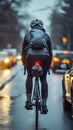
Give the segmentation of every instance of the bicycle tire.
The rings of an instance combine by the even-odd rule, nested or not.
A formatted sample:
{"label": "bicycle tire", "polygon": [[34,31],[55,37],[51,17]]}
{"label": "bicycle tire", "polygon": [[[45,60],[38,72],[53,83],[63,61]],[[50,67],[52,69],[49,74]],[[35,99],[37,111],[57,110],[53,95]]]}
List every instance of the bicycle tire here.
{"label": "bicycle tire", "polygon": [[35,103],[36,107],[35,113],[36,117],[35,116],[36,123],[35,121],[36,125],[36,130],[38,130],[38,120],[39,114],[38,105],[39,93],[38,94],[39,90],[39,85],[38,81],[36,81],[35,86],[35,93],[36,105]]}

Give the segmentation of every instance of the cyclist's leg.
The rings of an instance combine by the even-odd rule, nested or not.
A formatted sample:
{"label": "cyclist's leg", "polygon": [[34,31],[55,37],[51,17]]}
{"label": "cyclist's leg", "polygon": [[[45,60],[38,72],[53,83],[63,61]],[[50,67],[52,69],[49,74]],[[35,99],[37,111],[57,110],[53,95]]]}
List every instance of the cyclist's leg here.
{"label": "cyclist's leg", "polygon": [[46,62],[48,61],[44,62],[42,66],[43,68],[43,75],[40,77],[41,85],[42,99],[42,107],[43,105],[42,109],[42,113],[45,114],[48,112],[47,105],[46,106],[48,94],[48,84],[46,78],[47,73],[48,69],[48,62]]}
{"label": "cyclist's leg", "polygon": [[31,97],[32,87],[32,77],[28,75],[26,81],[26,95],[27,99],[26,103],[25,108],[29,110],[32,109]]}
{"label": "cyclist's leg", "polygon": [[48,66],[49,62],[48,57],[45,56],[41,58],[45,59],[42,61],[42,64],[43,74],[40,78],[42,89],[42,98],[46,98],[47,100],[48,94],[48,84],[46,78],[47,73],[49,66],[49,64]]}
{"label": "cyclist's leg", "polygon": [[27,63],[27,73],[26,86],[26,95],[27,99],[26,103],[25,108],[29,110],[32,109],[31,99],[32,87],[32,80],[31,69],[30,58],[29,61]]}
{"label": "cyclist's leg", "polygon": [[32,88],[32,76],[31,76],[27,74],[26,84],[26,88],[27,100],[30,101],[31,101],[31,97],[30,99],[31,96]]}
{"label": "cyclist's leg", "polygon": [[41,87],[42,94],[42,98],[46,98],[47,100],[48,94],[48,84],[46,80],[46,75],[42,75],[40,78],[42,89]]}
{"label": "cyclist's leg", "polygon": [[41,79],[41,87],[42,99],[42,109],[41,113],[44,114],[46,114],[48,111],[47,107],[47,103],[48,91],[48,85],[46,79],[46,75],[42,75],[44,76],[41,76],[40,81]]}

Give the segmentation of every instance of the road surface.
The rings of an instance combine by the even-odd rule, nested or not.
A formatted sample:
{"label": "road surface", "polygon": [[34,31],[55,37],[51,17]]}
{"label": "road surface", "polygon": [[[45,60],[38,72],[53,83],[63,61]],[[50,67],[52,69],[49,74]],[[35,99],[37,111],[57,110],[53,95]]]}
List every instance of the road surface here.
{"label": "road surface", "polygon": [[[23,67],[21,63],[20,63],[11,70],[11,74],[16,74],[16,76],[8,83],[5,86],[0,92],[0,130],[35,130],[35,113],[34,109],[30,111],[27,111],[24,107],[26,99],[26,92],[25,87],[26,75],[23,75]],[[46,115],[41,115],[39,112],[39,130],[73,130],[73,121],[70,116],[70,112],[66,112],[66,114],[63,110],[62,101],[62,74],[56,73],[57,74],[53,74],[51,71],[51,76],[47,75],[47,79],[49,88],[48,93],[48,99],[47,103],[48,109],[48,114]]]}

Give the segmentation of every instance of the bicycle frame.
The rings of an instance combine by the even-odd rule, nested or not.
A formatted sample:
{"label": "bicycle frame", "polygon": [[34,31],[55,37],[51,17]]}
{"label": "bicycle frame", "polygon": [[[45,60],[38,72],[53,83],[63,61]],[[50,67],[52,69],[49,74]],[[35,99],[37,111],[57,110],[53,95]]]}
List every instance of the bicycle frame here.
{"label": "bicycle frame", "polygon": [[41,100],[41,95],[39,83],[39,78],[37,77],[35,77],[34,81],[33,92],[32,96],[33,98],[31,99],[35,100],[36,96],[36,92],[38,92],[38,96],[37,94],[38,98],[39,96],[38,100]]}

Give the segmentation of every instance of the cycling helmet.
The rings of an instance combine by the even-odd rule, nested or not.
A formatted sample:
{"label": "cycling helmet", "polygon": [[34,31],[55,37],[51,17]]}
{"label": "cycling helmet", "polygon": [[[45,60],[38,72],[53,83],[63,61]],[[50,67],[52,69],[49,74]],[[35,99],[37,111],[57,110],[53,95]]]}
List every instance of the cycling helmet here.
{"label": "cycling helmet", "polygon": [[39,25],[37,26],[43,27],[43,22],[40,20],[36,19],[36,20],[31,21],[30,26],[32,29],[33,27]]}

